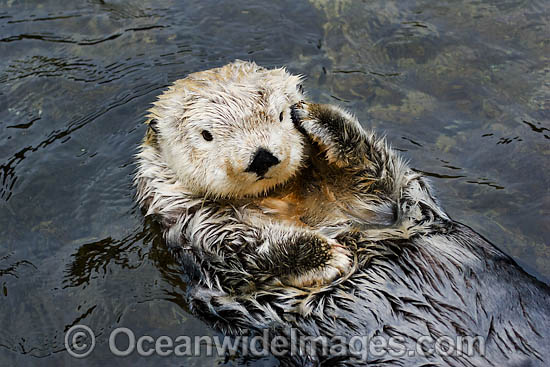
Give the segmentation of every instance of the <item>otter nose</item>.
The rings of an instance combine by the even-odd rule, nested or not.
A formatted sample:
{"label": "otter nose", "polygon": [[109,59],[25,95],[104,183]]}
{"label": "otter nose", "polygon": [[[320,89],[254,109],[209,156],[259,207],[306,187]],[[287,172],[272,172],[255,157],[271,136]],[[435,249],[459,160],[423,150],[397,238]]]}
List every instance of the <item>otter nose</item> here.
{"label": "otter nose", "polygon": [[271,152],[264,148],[260,147],[255,153],[252,161],[244,172],[252,172],[256,173],[261,178],[269,169],[271,167],[279,163],[280,162],[278,158],[274,156]]}

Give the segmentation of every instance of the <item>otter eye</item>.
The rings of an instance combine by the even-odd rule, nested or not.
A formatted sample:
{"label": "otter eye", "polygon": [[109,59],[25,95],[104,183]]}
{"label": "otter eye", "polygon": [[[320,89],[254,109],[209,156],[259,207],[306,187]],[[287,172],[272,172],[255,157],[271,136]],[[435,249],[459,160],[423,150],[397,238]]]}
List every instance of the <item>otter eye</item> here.
{"label": "otter eye", "polygon": [[279,119],[281,123],[283,120],[283,112],[281,112],[279,116]]}
{"label": "otter eye", "polygon": [[202,130],[201,134],[206,141],[211,141],[213,140],[213,136],[212,135],[209,131],[205,130]]}

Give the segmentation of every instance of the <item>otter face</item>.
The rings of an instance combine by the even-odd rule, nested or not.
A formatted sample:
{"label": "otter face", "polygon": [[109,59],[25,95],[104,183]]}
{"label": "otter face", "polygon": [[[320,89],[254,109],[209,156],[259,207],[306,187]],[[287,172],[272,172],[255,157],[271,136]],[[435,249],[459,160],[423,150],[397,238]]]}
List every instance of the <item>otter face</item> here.
{"label": "otter face", "polygon": [[286,181],[296,173],[302,161],[304,138],[292,122],[290,107],[303,99],[300,84],[302,78],[288,74],[284,69],[267,70],[249,62],[237,61],[224,67],[191,74],[186,78],[178,81],[162,95],[151,110],[150,118],[156,120],[157,141],[161,155],[165,162],[175,173],[180,182],[193,193],[217,197],[238,197],[259,195]]}

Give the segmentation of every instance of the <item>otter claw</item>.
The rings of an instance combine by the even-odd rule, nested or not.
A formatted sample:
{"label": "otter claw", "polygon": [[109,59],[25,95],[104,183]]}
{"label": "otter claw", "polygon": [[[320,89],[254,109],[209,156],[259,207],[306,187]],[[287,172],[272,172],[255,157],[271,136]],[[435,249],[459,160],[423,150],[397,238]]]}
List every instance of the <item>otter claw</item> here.
{"label": "otter claw", "polygon": [[340,275],[347,273],[351,267],[351,254],[349,250],[346,246],[340,244],[334,241],[329,241],[332,249],[332,260],[330,261],[330,265],[337,270]]}
{"label": "otter claw", "polygon": [[294,124],[298,127],[299,127],[302,119],[306,117],[307,113],[303,110],[305,103],[304,101],[300,101],[290,107],[291,111],[291,119]]}

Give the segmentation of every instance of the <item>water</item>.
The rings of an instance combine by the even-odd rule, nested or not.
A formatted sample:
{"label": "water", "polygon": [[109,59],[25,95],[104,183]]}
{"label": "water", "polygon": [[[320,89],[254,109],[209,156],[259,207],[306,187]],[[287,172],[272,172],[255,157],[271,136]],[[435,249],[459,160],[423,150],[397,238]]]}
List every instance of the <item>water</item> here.
{"label": "water", "polygon": [[[453,218],[470,225],[515,258],[525,269],[543,281],[550,279],[550,41],[550,4],[546,1],[400,1],[330,2],[326,0],[272,2],[162,1],[28,1],[0,0],[0,366],[117,365],[199,366],[248,364],[258,366],[277,365],[270,357],[253,360],[212,357],[113,357],[108,348],[108,334],[118,326],[130,327],[136,335],[220,335],[190,314],[184,302],[185,281],[163,247],[157,226],[143,218],[133,199],[133,156],[144,133],[144,110],[169,83],[191,72],[226,64],[236,58],[253,60],[267,67],[287,65],[290,71],[309,76],[305,86],[312,100],[340,104],[354,111],[364,124],[386,134],[392,145],[408,158],[414,168],[429,175],[441,201]],[[97,347],[89,357],[78,361],[64,350],[64,333],[74,324],[88,324],[97,335]]]}

